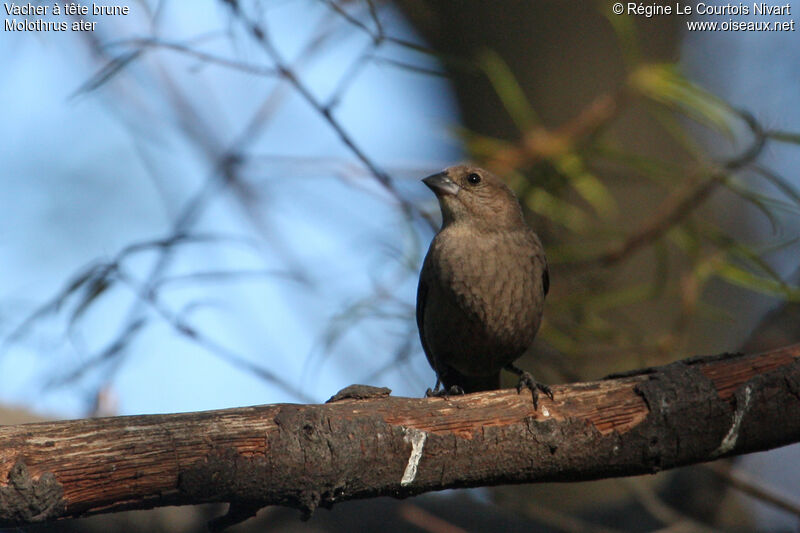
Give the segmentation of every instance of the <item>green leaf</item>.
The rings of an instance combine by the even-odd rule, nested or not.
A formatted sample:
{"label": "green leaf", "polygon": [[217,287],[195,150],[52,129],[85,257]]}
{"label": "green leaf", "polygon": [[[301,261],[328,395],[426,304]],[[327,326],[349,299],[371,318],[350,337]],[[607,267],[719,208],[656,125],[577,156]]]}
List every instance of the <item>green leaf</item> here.
{"label": "green leaf", "polygon": [[599,143],[592,147],[590,155],[629,167],[637,174],[658,184],[668,184],[672,189],[678,176],[686,175],[686,169],[679,165],[666,161],[620,149],[611,145]]}
{"label": "green leaf", "polygon": [[594,294],[584,299],[584,303],[587,308],[597,312],[626,306],[645,301],[649,299],[653,296],[652,284],[648,283],[639,283]]}
{"label": "green leaf", "polygon": [[472,156],[481,159],[489,159],[495,156],[499,152],[513,148],[512,144],[504,140],[472,132],[464,128],[460,128],[458,131],[465,142],[467,149]]}
{"label": "green leaf", "polygon": [[602,15],[606,17],[618,39],[621,51],[625,60],[628,69],[634,68],[637,64],[641,63],[641,53],[639,45],[639,41],[633,16],[624,15],[617,15],[612,12],[612,2],[600,2],[599,8]]}
{"label": "green leaf", "polygon": [[484,71],[505,108],[520,131],[524,132],[539,123],[539,119],[527,99],[522,88],[519,84],[513,73],[501,56],[495,52],[487,49],[480,53],[478,59],[480,67]]}
{"label": "green leaf", "polygon": [[794,215],[800,214],[800,206],[795,205],[764,194],[758,193],[749,189],[737,180],[731,179],[725,184],[728,189],[757,206],[761,206],[764,211],[769,214],[770,217],[774,218],[773,210],[778,209]]}
{"label": "green leaf", "polygon": [[777,233],[779,225],[779,221],[773,212],[766,206],[762,196],[747,189],[747,188],[733,182],[733,180],[729,180],[725,185],[728,189],[736,194],[758,209],[770,223],[773,234]]}
{"label": "green leaf", "polygon": [[593,174],[587,170],[582,160],[577,154],[570,152],[558,158],[555,164],[557,170],[568,177],[570,184],[580,195],[601,217],[610,218],[617,214],[617,206],[613,196],[605,185]]}
{"label": "green leaf", "polygon": [[734,139],[732,119],[738,115],[726,102],[691,82],[679,72],[675,64],[645,64],[636,69],[629,77],[630,85],[636,90],[647,97],[667,107],[681,112],[699,123],[723,134],[730,140]]}
{"label": "green leaf", "polygon": [[740,267],[731,263],[723,263],[717,270],[717,275],[732,284],[754,291],[773,296],[779,297],[791,302],[800,302],[800,288],[786,283],[777,281],[773,279],[759,276]]}
{"label": "green leaf", "polygon": [[676,114],[670,110],[651,101],[650,105],[645,106],[647,113],[656,120],[673,139],[689,154],[696,160],[705,162],[707,158],[706,152],[687,131],[685,124],[681,122]]}
{"label": "green leaf", "polygon": [[793,185],[777,174],[768,169],[757,165],[751,167],[752,169],[771,183],[784,194],[800,205],[800,193]]}
{"label": "green leaf", "polygon": [[673,227],[666,235],[668,239],[686,254],[690,258],[697,258],[700,251],[701,245],[699,236],[695,230],[684,223],[685,225]]}
{"label": "green leaf", "polygon": [[766,274],[778,281],[781,279],[778,273],[761,257],[759,252],[725,234],[717,228],[711,226],[702,229],[704,236],[710,240],[729,255],[740,259],[751,265],[756,267]]}
{"label": "green leaf", "polygon": [[561,199],[540,188],[535,188],[525,195],[524,200],[526,206],[532,211],[557,223],[574,232],[579,233],[585,231],[589,226],[590,219],[580,208]]}
{"label": "green leaf", "polygon": [[766,132],[766,136],[771,139],[781,142],[795,144],[800,144],[800,133],[796,133],[779,131],[770,131]]}

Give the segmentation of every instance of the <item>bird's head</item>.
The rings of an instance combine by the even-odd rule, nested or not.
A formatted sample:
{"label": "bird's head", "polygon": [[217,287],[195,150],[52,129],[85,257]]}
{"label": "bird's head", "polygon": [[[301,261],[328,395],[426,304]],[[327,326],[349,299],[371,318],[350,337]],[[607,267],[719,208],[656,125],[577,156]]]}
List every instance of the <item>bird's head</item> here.
{"label": "bird's head", "polygon": [[456,165],[448,168],[441,172],[427,177],[422,180],[436,195],[442,212],[444,226],[454,223],[466,223],[489,229],[513,229],[519,227],[524,221],[519,203],[515,195],[505,183],[493,174],[481,168],[468,165]]}

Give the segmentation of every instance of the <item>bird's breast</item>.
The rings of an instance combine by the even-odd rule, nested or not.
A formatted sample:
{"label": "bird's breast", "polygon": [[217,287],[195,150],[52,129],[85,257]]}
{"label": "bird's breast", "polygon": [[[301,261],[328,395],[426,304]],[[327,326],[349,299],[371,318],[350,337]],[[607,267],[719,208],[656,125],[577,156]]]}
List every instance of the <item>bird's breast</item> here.
{"label": "bird's breast", "polygon": [[432,248],[433,260],[438,266],[438,284],[445,289],[446,295],[463,314],[464,338],[471,338],[484,348],[502,352],[515,351],[517,357],[532,342],[539,325],[544,299],[542,284],[543,260],[537,260],[542,254],[537,242],[524,232],[516,232],[512,234],[476,236],[470,232],[443,232],[435,240]]}

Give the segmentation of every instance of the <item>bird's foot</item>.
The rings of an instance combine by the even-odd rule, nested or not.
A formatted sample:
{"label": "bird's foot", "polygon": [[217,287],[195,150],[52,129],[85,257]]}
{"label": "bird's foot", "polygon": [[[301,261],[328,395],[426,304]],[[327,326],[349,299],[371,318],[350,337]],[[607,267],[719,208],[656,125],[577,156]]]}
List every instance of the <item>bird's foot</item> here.
{"label": "bird's foot", "polygon": [[550,387],[544,384],[537,382],[529,372],[523,372],[517,385],[517,389],[518,393],[521,393],[523,389],[528,388],[531,392],[534,409],[538,409],[538,401],[539,391],[543,392],[546,395],[552,400],[554,399],[553,393]]}
{"label": "bird's foot", "polygon": [[508,364],[506,369],[518,375],[520,379],[517,385],[517,390],[519,394],[526,388],[531,391],[534,409],[538,409],[538,399],[540,391],[546,395],[552,400],[555,398],[550,387],[544,384],[537,382],[529,372],[523,371],[512,364]]}
{"label": "bird's foot", "polygon": [[437,380],[434,388],[433,389],[429,388],[426,390],[425,397],[428,398],[433,397],[437,397],[441,395],[440,386],[441,388],[441,382],[439,378],[437,376]]}
{"label": "bird's foot", "polygon": [[452,395],[462,395],[466,393],[460,386],[456,385],[451,386],[450,389],[440,388],[437,383],[437,387],[433,390],[429,388],[426,390],[425,397],[441,397],[446,399]]}

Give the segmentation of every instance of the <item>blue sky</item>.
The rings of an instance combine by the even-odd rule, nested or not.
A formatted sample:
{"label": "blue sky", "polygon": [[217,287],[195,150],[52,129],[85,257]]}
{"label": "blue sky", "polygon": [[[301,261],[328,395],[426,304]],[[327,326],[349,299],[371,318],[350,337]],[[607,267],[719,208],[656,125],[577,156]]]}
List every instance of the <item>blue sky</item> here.
{"label": "blue sky", "polygon": [[[397,276],[396,298],[413,306],[415,280],[404,275],[392,248],[418,253],[391,198],[379,187],[315,110],[289,89],[278,89],[274,103],[264,103],[280,81],[207,64],[175,52],[153,52],[133,63],[95,92],[74,94],[102,65],[86,46],[85,34],[2,33],[0,39],[4,75],[0,90],[4,102],[0,136],[5,140],[0,156],[5,182],[0,207],[9,222],[0,229],[1,331],[7,333],[90,260],[110,261],[128,244],[165,237],[176,216],[208,179],[216,153],[239,142],[252,116],[266,105],[274,106],[260,131],[245,140],[248,162],[241,170],[247,198],[224,190],[215,194],[195,226],[197,232],[231,235],[248,241],[183,245],[167,271],[170,277],[200,272],[270,271],[276,274],[200,284],[178,279],[163,286],[164,303],[177,313],[185,310],[193,326],[231,352],[274,371],[318,401],[383,366],[401,335],[396,326],[368,321],[343,338],[339,349],[323,356],[320,345],[330,320],[344,308],[369,294],[374,282]],[[433,208],[433,199],[416,180],[458,159],[461,151],[451,132],[459,118],[444,80],[374,61],[358,72],[333,113],[361,149],[393,176],[411,201]],[[184,411],[299,400],[191,342],[149,312],[151,318],[109,383],[122,414]],[[28,337],[7,347],[0,358],[0,402],[24,405],[57,416],[84,416],[91,393],[105,378],[97,373],[63,388],[42,385],[82,363],[114,339],[137,297],[122,285],[98,298],[64,340],[71,307],[36,322]],[[295,62],[313,36],[330,29],[333,36],[297,67],[302,79],[323,102],[335,91],[346,69],[366,50],[371,40],[318,1],[274,3],[263,15],[273,41],[287,61]],[[221,2],[166,2],[156,28],[149,28],[140,4],[133,4],[131,16],[99,19],[95,36],[105,43],[149,36],[192,45],[205,52],[267,67],[264,53],[246,39]],[[387,373],[380,382],[410,396],[421,394],[434,376],[419,353],[406,373]],[[377,52],[385,57],[435,69],[430,58],[398,46],[384,45]],[[125,272],[140,279],[156,259],[155,252],[142,252],[125,260]],[[381,14],[392,36],[415,39],[400,17],[385,10]],[[282,274],[300,264],[311,283],[298,283]]]}

